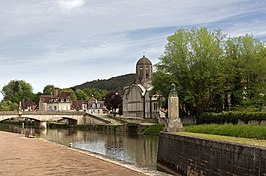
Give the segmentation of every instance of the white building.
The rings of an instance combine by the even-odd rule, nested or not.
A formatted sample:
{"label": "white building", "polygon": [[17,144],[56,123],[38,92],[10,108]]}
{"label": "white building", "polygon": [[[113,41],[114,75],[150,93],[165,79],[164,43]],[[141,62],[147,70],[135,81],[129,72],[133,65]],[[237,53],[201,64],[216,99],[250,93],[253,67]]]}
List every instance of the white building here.
{"label": "white building", "polygon": [[88,113],[90,114],[99,115],[103,115],[107,113],[107,110],[105,106],[104,105],[104,101],[97,101],[97,99],[93,98],[89,100],[80,100],[72,101],[71,104],[71,110],[79,111],[83,111]]}

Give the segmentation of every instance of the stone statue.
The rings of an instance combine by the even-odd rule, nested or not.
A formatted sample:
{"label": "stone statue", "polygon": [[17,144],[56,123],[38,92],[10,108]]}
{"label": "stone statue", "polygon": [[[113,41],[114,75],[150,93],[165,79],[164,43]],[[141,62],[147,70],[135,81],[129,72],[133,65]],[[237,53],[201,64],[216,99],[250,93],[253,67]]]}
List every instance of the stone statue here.
{"label": "stone statue", "polygon": [[177,96],[176,86],[173,82],[171,85],[171,89],[169,93],[169,97],[177,97],[178,95]]}

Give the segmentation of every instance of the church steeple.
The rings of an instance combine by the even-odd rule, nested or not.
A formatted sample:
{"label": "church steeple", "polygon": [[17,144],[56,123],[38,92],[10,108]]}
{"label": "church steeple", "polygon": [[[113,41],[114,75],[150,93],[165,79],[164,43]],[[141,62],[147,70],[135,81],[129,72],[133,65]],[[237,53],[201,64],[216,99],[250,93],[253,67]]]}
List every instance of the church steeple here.
{"label": "church steeple", "polygon": [[136,65],[136,84],[141,84],[145,82],[151,81],[152,75],[152,65],[151,61],[147,58],[145,56],[145,52],[143,56],[143,57],[139,59]]}

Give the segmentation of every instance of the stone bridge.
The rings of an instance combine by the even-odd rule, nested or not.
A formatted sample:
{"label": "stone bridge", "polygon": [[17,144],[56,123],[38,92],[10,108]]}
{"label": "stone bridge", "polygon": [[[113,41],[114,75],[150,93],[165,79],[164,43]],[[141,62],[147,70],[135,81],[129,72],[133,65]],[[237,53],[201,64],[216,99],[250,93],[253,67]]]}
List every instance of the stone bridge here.
{"label": "stone bridge", "polygon": [[67,119],[71,121],[73,125],[74,124],[79,124],[77,125],[86,124],[106,124],[111,123],[110,121],[100,117],[98,117],[94,115],[83,112],[73,111],[4,111],[0,112],[0,121],[3,121],[9,119],[31,119],[36,121],[39,122],[39,126],[42,128],[46,128],[47,126],[47,122],[58,121],[63,119]]}

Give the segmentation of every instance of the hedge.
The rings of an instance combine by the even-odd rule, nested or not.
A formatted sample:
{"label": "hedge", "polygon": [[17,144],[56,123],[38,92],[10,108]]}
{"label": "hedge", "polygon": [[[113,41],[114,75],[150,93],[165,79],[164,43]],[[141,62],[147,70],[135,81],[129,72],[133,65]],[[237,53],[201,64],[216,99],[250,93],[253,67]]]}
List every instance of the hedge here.
{"label": "hedge", "polygon": [[243,121],[247,125],[249,121],[254,120],[261,122],[262,120],[266,120],[266,112],[236,112],[228,111],[230,112],[212,113],[204,113],[198,116],[197,119],[197,124],[221,124],[228,123],[237,124],[239,120]]}

